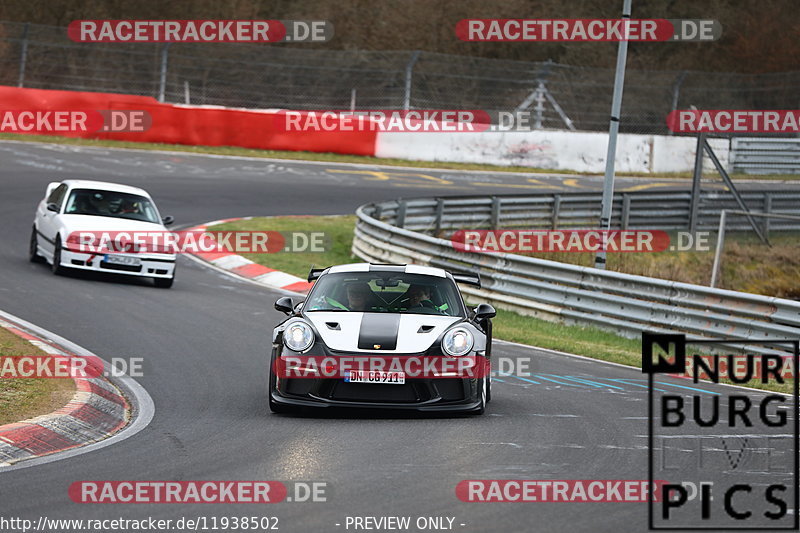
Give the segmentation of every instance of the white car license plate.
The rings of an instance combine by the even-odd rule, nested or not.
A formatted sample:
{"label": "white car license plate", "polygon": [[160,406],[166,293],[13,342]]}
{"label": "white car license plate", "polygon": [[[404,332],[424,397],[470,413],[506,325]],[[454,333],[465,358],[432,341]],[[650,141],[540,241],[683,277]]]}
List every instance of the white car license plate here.
{"label": "white car license plate", "polygon": [[141,266],[141,259],[136,257],[121,256],[117,255],[113,255],[109,254],[104,256],[104,261],[108,263],[132,266]]}
{"label": "white car license plate", "polygon": [[405,384],[405,372],[371,371],[349,371],[345,376],[344,382],[359,383],[394,384]]}

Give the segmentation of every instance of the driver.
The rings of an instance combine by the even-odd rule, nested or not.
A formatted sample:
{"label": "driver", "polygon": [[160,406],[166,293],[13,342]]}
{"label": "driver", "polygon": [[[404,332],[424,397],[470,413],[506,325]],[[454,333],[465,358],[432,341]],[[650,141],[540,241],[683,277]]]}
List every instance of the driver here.
{"label": "driver", "polygon": [[370,310],[370,300],[373,293],[369,286],[365,283],[354,283],[347,286],[348,309],[351,311],[359,311],[364,312]]}
{"label": "driver", "polygon": [[426,307],[433,308],[435,306],[431,300],[431,290],[428,286],[420,285],[412,285],[408,291],[408,309]]}

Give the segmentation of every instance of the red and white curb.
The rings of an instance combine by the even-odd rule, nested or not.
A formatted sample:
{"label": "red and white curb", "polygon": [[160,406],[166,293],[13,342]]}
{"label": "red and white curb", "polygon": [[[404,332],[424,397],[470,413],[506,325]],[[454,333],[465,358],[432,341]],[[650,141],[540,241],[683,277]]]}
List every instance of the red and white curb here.
{"label": "red and white curb", "polygon": [[[63,407],[51,413],[15,423],[0,426],[0,467],[7,467],[17,462],[79,447],[106,439],[126,426],[130,419],[130,405],[117,387],[104,378],[74,378],[77,389],[72,399]],[[0,326],[21,337],[49,355],[76,357],[80,356],[34,334],[22,325],[10,321],[5,317],[0,319]]]}
{"label": "red and white curb", "polygon": [[[313,284],[296,276],[261,265],[233,252],[213,252],[207,253],[199,252],[192,255],[210,263],[218,268],[232,273],[268,287],[301,293],[307,293]],[[190,228],[186,231],[204,231],[210,227],[229,222],[252,219],[254,217],[240,217],[220,220],[210,222]]]}

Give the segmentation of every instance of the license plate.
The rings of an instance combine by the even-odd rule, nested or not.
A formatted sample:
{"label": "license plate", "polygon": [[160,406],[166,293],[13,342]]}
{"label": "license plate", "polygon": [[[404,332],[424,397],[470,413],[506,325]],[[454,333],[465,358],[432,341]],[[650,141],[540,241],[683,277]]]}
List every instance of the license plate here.
{"label": "license plate", "polygon": [[390,384],[405,384],[405,372],[371,371],[349,371],[345,376],[344,382],[359,383]]}
{"label": "license plate", "polygon": [[111,264],[117,264],[131,266],[141,266],[141,259],[136,257],[121,256],[115,255],[105,255],[104,261]]}

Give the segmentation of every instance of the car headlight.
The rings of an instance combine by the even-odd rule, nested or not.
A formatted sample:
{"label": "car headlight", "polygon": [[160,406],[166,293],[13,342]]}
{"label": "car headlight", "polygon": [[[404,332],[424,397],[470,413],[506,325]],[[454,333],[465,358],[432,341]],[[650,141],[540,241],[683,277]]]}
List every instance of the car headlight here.
{"label": "car headlight", "polygon": [[296,321],[287,326],[283,334],[283,339],[284,343],[289,349],[297,352],[301,352],[309,348],[314,341],[314,334],[312,329],[307,323],[300,321]]}
{"label": "car headlight", "polygon": [[442,341],[442,348],[445,353],[452,356],[463,356],[470,352],[474,343],[474,339],[472,334],[468,329],[461,327],[456,327],[446,332]]}

